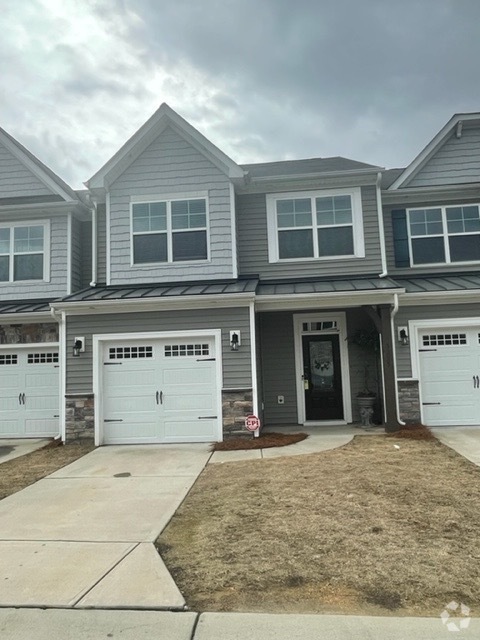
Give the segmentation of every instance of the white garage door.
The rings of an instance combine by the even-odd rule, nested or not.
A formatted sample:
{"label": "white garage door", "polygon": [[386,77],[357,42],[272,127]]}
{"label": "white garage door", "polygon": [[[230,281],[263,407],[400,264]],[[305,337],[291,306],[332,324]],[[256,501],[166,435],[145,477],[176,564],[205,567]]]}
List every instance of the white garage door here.
{"label": "white garage door", "polygon": [[103,440],[104,444],[207,442],[221,439],[221,418],[218,407],[215,350],[214,338],[203,338],[194,339],[108,342],[103,345]]}
{"label": "white garage door", "polygon": [[59,434],[59,361],[58,350],[50,348],[34,349],[22,348],[9,350],[0,349],[0,437],[5,438],[36,437],[52,437]]}
{"label": "white garage door", "polygon": [[420,344],[419,348],[421,399],[423,408],[423,420],[426,425],[433,426],[462,425],[480,425],[480,327],[453,329],[447,327],[443,329],[422,330],[419,336]]}

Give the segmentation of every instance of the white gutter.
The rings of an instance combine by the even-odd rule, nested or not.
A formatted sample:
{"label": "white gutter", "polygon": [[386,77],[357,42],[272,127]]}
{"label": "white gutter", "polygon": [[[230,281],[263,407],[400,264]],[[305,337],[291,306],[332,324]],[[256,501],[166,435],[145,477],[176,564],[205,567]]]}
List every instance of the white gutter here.
{"label": "white gutter", "polygon": [[131,312],[152,311],[164,309],[189,308],[197,308],[247,306],[254,298],[254,293],[236,293],[234,294],[167,296],[147,299],[143,298],[106,300],[100,300],[96,299],[79,301],[62,301],[50,303],[52,308],[58,311],[67,311],[70,315],[90,313],[94,311],[98,313]]}
{"label": "white gutter", "polygon": [[383,218],[382,200],[381,191],[381,185],[382,173],[378,172],[377,176],[376,185],[376,192],[377,210],[380,246],[381,254],[382,271],[379,275],[380,278],[386,277],[388,275],[387,268],[387,264],[385,242],[385,238]]}
{"label": "white gutter", "polygon": [[52,317],[59,326],[59,354],[60,374],[59,397],[59,422],[60,430],[58,436],[54,436],[56,440],[61,437],[63,442],[65,442],[66,434],[66,409],[65,405],[66,385],[66,320],[64,311],[58,314],[52,306],[50,309],[50,313]]}
{"label": "white gutter", "polygon": [[[252,387],[253,414],[258,417],[258,388],[257,373],[256,350],[257,345],[256,342],[255,309],[255,303],[252,301],[249,306],[250,337],[251,349],[250,347],[251,355],[251,365]],[[254,436],[257,437],[260,435],[259,430],[254,432]]]}
{"label": "white gutter", "polygon": [[394,307],[391,316],[391,328],[393,344],[393,363],[395,375],[395,382],[396,388],[395,392],[396,404],[397,419],[400,425],[405,425],[406,423],[400,419],[400,411],[398,394],[397,373],[396,348],[395,336],[394,325],[394,318],[398,312],[399,307],[399,303],[398,294],[394,294]]}
{"label": "white gutter", "polygon": [[90,287],[95,287],[97,283],[97,218],[97,200],[93,198],[91,200],[92,206],[91,210],[92,214],[92,280],[90,283]]}

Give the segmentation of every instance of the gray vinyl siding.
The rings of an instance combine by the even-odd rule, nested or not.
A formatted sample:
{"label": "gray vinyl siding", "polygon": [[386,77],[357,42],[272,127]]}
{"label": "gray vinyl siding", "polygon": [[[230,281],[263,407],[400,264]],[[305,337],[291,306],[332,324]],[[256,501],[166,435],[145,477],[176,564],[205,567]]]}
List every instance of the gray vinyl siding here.
{"label": "gray vinyl siding", "polygon": [[0,198],[9,198],[38,195],[43,196],[48,195],[52,195],[53,192],[28,169],[4,146],[0,144]]}
{"label": "gray vinyl siding", "polygon": [[333,276],[339,277],[351,275],[378,273],[382,272],[379,234],[378,229],[378,218],[375,187],[370,185],[361,188],[365,244],[365,258],[302,261],[298,263],[269,263],[268,254],[268,244],[266,198],[266,193],[244,194],[238,195],[236,202],[238,235],[239,273],[244,275],[257,274],[263,279],[286,278],[290,277]]}
{"label": "gray vinyl siding", "polygon": [[[92,393],[92,335],[98,335],[116,333],[131,333],[133,339],[136,332],[187,331],[194,332],[201,329],[222,329],[223,367],[223,386],[227,389],[252,387],[249,318],[249,311],[248,307],[209,310],[196,308],[191,310],[161,311],[155,312],[73,316],[67,318],[67,345],[73,344],[74,338],[79,336],[86,337],[86,352],[78,358],[72,358],[71,349],[67,348],[67,394]],[[241,346],[238,351],[231,351],[229,340],[229,331],[237,328],[241,333]]]}
{"label": "gray vinyl siding", "polygon": [[71,257],[71,292],[78,291],[81,287],[82,277],[82,265],[81,222],[76,218],[72,216]]}
{"label": "gray vinyl siding", "polygon": [[[68,219],[67,215],[51,217],[50,222],[50,281],[46,282],[37,280],[25,282],[0,283],[0,297],[1,301],[53,298],[65,296],[67,292],[68,252]],[[32,219],[32,225],[37,221]],[[40,220],[46,220],[43,216]],[[22,218],[22,222],[28,219]]]}
{"label": "gray vinyl siding", "polygon": [[[420,266],[416,266],[400,269],[395,267],[395,261],[393,237],[392,222],[392,210],[440,206],[455,206],[455,202],[450,201],[442,202],[441,197],[435,202],[422,202],[394,205],[389,205],[384,208],[384,226],[387,267],[388,273],[392,275],[430,275],[449,272],[453,273],[457,272],[476,271],[480,271],[480,263],[458,264],[453,263],[445,264],[432,265],[424,267]],[[480,193],[476,199],[468,198],[462,199],[458,204],[480,203]],[[398,197],[401,198],[401,192]]]}
{"label": "gray vinyl siding", "polygon": [[480,181],[480,128],[476,127],[472,128],[464,127],[461,137],[457,139],[454,131],[443,145],[422,168],[406,186],[411,187],[420,187],[453,184],[462,184]]}
{"label": "gray vinyl siding", "polygon": [[[395,317],[395,338],[397,334],[397,328],[401,326],[408,326],[408,321],[413,320],[420,320],[457,319],[473,317],[480,317],[480,308],[479,304],[469,303],[465,304],[447,305],[449,304],[408,307],[401,307]],[[410,346],[402,345],[395,339],[396,348],[397,374],[399,378],[410,378],[412,374]]]}
{"label": "gray vinyl siding", "polygon": [[[293,312],[260,313],[260,330],[262,373],[261,371],[264,409],[264,421],[265,425],[297,424],[298,420],[296,390],[294,334],[293,325]],[[277,401],[277,395],[284,395],[285,401],[283,405],[279,405]]]}
{"label": "gray vinyl siding", "polygon": [[[129,284],[155,282],[180,281],[232,277],[232,239],[230,193],[230,183],[226,175],[186,141],[175,131],[169,127],[144,151],[112,185],[110,191],[110,237],[111,259],[111,284]],[[151,196],[156,199],[172,196],[183,197],[200,192],[208,192],[210,258],[209,262],[154,264],[131,266],[130,211],[131,196]]]}
{"label": "gray vinyl siding", "polygon": [[[298,423],[295,359],[293,312],[267,312],[260,314],[260,329],[261,369],[260,373],[264,407],[264,423],[269,426]],[[375,355],[353,344],[348,345],[352,409],[354,422],[359,420],[355,399],[356,394],[363,389],[365,365],[367,361],[370,368],[370,382],[372,389],[376,387]],[[370,320],[361,309],[347,310],[347,336],[353,336],[358,329],[372,330],[373,326]],[[283,405],[278,404],[278,395],[283,395],[285,400]]]}
{"label": "gray vinyl siding", "polygon": [[106,284],[106,232],[107,234],[106,225],[106,209],[105,204],[99,204],[97,210],[97,265],[97,283],[102,284]]}
{"label": "gray vinyl siding", "polygon": [[92,279],[92,226],[90,221],[83,221],[81,224],[81,277],[80,288],[83,289],[89,286]]}

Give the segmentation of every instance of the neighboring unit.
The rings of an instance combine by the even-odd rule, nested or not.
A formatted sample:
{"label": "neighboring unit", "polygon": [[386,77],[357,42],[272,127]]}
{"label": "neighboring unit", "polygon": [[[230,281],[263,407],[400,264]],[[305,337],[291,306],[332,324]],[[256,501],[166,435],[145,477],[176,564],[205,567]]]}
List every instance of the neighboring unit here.
{"label": "neighboring unit", "polygon": [[220,440],[224,434],[242,429],[246,414],[259,414],[264,425],[342,425],[360,421],[357,394],[377,393],[374,417],[395,431],[403,420],[435,425],[480,424],[480,313],[477,309],[480,281],[480,114],[456,115],[408,168],[391,170],[339,157],[242,165],[237,164],[164,104],[86,184],[88,190],[74,191],[8,134],[0,133],[0,437],[61,436],[65,440],[90,437],[98,444],[202,442]]}

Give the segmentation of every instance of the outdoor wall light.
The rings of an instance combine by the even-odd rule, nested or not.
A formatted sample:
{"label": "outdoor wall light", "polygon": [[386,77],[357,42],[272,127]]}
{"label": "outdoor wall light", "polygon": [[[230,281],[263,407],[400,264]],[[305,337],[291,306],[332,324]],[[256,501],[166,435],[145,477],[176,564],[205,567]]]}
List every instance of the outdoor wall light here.
{"label": "outdoor wall light", "polygon": [[73,351],[73,357],[79,357],[81,353],[85,351],[85,338],[83,337],[76,337],[74,338]]}
{"label": "outdoor wall light", "polygon": [[409,340],[408,329],[407,327],[398,327],[398,338],[399,342],[403,345],[407,345],[409,344]]}
{"label": "outdoor wall light", "polygon": [[236,352],[241,344],[241,340],[240,331],[238,330],[233,330],[231,331],[230,332],[230,342],[231,350]]}

